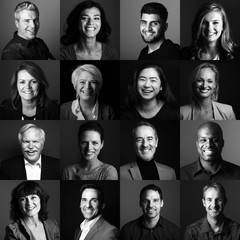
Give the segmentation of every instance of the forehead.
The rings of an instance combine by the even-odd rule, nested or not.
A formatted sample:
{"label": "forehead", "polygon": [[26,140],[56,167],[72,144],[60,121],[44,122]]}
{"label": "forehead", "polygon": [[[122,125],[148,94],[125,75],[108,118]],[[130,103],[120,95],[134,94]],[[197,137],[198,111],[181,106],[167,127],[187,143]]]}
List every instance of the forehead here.
{"label": "forehead", "polygon": [[201,138],[206,137],[214,137],[222,139],[222,134],[219,128],[218,128],[214,126],[210,126],[206,125],[207,126],[202,126],[198,131],[198,136],[199,138],[203,137]]}
{"label": "forehead", "polygon": [[222,21],[222,14],[218,11],[214,11],[207,13],[204,18],[205,21],[214,21],[214,20],[218,21]]}
{"label": "forehead", "polygon": [[161,21],[161,19],[159,15],[157,14],[151,14],[143,13],[141,17],[141,20],[147,21],[151,22],[149,21]]}
{"label": "forehead", "polygon": [[25,10],[20,11],[19,13],[19,17],[23,19],[30,19],[28,18],[33,19],[38,18],[38,16],[36,12],[31,10],[23,9]]}
{"label": "forehead", "polygon": [[40,139],[41,138],[41,134],[39,130],[35,128],[31,128],[27,130],[23,133],[22,137],[25,139],[32,138],[36,139]]}
{"label": "forehead", "polygon": [[151,190],[146,190],[143,194],[142,198],[145,199],[160,199],[160,195],[158,191],[153,190],[149,189]]}
{"label": "forehead", "polygon": [[93,74],[89,72],[84,70],[85,71],[81,71],[79,74],[79,75],[78,79],[91,80],[96,78]]}
{"label": "forehead", "polygon": [[204,193],[205,198],[221,198],[223,197],[221,193],[218,189],[211,187],[212,188],[208,188]]}
{"label": "forehead", "polygon": [[32,75],[31,75],[25,70],[21,70],[17,73],[19,74],[17,75],[19,79],[32,78],[33,78]]}
{"label": "forehead", "polygon": [[140,126],[136,128],[135,132],[135,136],[136,138],[139,137],[155,137],[155,132],[153,128],[149,126]]}
{"label": "forehead", "polygon": [[86,131],[85,131],[82,133],[80,138],[82,139],[89,140],[87,139],[92,140],[101,141],[101,137],[99,133],[96,131],[92,130],[88,130]]}
{"label": "forehead", "polygon": [[99,9],[95,7],[91,7],[93,8],[88,8],[82,11],[81,14],[82,15],[88,15],[86,16],[95,15],[100,15],[101,14]]}
{"label": "forehead", "polygon": [[90,188],[85,189],[82,193],[82,196],[80,197],[85,198],[98,198],[98,190]]}
{"label": "forehead", "polygon": [[208,78],[215,79],[215,72],[210,68],[204,68],[200,69],[200,70],[197,77],[200,78]]}
{"label": "forehead", "polygon": [[150,68],[146,68],[141,71],[139,75],[139,77],[143,76],[154,77],[159,78],[158,72],[153,68],[152,67]]}

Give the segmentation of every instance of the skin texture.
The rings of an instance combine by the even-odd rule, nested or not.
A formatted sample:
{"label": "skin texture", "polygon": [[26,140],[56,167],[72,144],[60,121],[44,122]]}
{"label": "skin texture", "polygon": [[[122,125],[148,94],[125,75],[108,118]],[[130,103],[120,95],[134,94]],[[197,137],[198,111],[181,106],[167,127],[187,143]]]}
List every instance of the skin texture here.
{"label": "skin texture", "polygon": [[158,139],[156,138],[154,130],[151,127],[147,126],[140,126],[136,128],[134,141],[135,147],[136,155],[144,161],[149,161],[153,158],[156,151],[156,149],[158,145]]}
{"label": "skin texture", "polygon": [[39,196],[35,194],[31,194],[20,198],[19,201],[20,208],[23,214],[26,218],[29,217],[39,216],[38,215],[38,214],[41,208],[41,204]]}
{"label": "skin texture", "polygon": [[22,10],[19,14],[19,20],[15,20],[15,24],[17,28],[19,36],[27,40],[30,40],[36,37],[38,31],[40,26],[39,19],[38,15],[33,11],[31,11],[24,9],[26,10]]}

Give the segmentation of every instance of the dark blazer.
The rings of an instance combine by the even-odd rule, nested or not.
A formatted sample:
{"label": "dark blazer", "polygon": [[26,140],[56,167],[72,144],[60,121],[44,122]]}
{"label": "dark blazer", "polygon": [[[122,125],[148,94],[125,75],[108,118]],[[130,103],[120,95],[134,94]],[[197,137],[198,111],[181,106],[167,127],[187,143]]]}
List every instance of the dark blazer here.
{"label": "dark blazer", "polygon": [[[109,223],[102,217],[101,216],[98,220],[92,227],[86,236],[84,240],[118,240],[119,238],[119,229]],[[81,236],[81,229],[79,228],[75,231],[75,235],[74,240],[79,240],[80,234]]]}
{"label": "dark blazer", "polygon": [[[1,161],[0,172],[0,179],[9,180],[27,180],[25,168],[24,163],[24,159],[22,155],[9,159]],[[60,179],[60,162],[58,159],[47,156],[42,154],[41,156],[42,158],[41,179],[42,180],[56,180]]]}

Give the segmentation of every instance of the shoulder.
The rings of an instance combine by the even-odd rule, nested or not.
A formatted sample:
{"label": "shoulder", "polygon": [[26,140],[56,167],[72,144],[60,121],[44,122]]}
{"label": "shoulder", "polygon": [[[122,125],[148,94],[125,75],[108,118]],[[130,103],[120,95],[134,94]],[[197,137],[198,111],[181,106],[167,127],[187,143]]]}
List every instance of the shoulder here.
{"label": "shoulder", "polygon": [[74,48],[74,44],[69,44],[71,45],[62,46],[60,49],[60,60],[77,60],[76,57],[75,51]]}
{"label": "shoulder", "polygon": [[189,164],[188,164],[180,169],[180,176],[181,180],[189,180],[193,178],[193,172],[194,174],[196,167],[197,169],[198,160],[193,162]]}
{"label": "shoulder", "polygon": [[103,165],[102,172],[103,170],[104,180],[118,180],[118,175],[117,171],[115,167],[109,164],[104,163],[106,164]]}
{"label": "shoulder", "polygon": [[112,46],[108,44],[102,43],[102,58],[100,59],[105,60],[119,60],[119,55],[116,49]]}
{"label": "shoulder", "polygon": [[230,105],[217,102],[213,101],[213,102],[218,109],[224,111],[228,111],[229,112],[233,110],[232,106]]}
{"label": "shoulder", "polygon": [[61,110],[70,110],[72,105],[72,101],[68,101],[70,102],[63,103],[61,106]]}
{"label": "shoulder", "polygon": [[11,158],[6,159],[1,162],[1,166],[6,165],[10,165],[18,163],[23,161],[23,156],[19,155],[20,156],[15,156]]}
{"label": "shoulder", "polygon": [[174,169],[168,166],[155,161],[156,166],[161,169],[167,171],[174,171]]}
{"label": "shoulder", "polygon": [[215,101],[211,101],[213,102],[213,107],[215,111],[216,112],[214,112],[216,116],[215,117],[216,120],[234,120],[236,119],[235,114],[231,105],[220,103]]}
{"label": "shoulder", "polygon": [[105,120],[109,120],[114,119],[115,115],[113,110],[111,106],[101,101],[99,101],[99,119]]}
{"label": "shoulder", "polygon": [[180,107],[180,119],[183,120],[189,120],[191,119],[192,105],[190,104],[186,104],[188,105],[184,105]]}
{"label": "shoulder", "polygon": [[123,226],[121,229],[121,234],[125,235],[124,234],[124,232],[125,232],[129,234],[137,228],[135,227],[138,227],[140,219],[142,218],[140,216],[139,218],[132,220],[128,222],[124,225]]}
{"label": "shoulder", "polygon": [[113,225],[111,224],[106,220],[102,217],[95,223],[101,228],[101,232],[100,234],[102,237],[102,239],[114,239],[114,240],[119,238],[119,229]]}
{"label": "shoulder", "polygon": [[42,154],[42,160],[54,163],[59,163],[59,159],[45,155]]}
{"label": "shoulder", "polygon": [[178,234],[180,230],[178,226],[172,222],[163,217],[161,217],[162,223],[166,231],[173,232],[178,232]]}

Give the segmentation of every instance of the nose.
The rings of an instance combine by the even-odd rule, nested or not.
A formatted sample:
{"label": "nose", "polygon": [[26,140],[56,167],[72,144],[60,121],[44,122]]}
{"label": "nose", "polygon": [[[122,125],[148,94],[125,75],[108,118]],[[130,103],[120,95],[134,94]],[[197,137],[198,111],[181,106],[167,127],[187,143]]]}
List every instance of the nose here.
{"label": "nose", "polygon": [[205,81],[203,81],[203,87],[206,88],[207,86],[207,82]]}
{"label": "nose", "polygon": [[30,141],[28,146],[30,149],[34,147],[32,146],[34,146],[32,142]]}
{"label": "nose", "polygon": [[87,201],[86,206],[87,208],[88,206],[88,208],[92,206],[91,203],[91,201]]}
{"label": "nose", "polygon": [[142,144],[142,146],[147,147],[148,145],[148,144],[147,140],[143,139]]}
{"label": "nose", "polygon": [[144,84],[145,87],[149,87],[150,85],[150,80],[148,79],[147,78]]}
{"label": "nose", "polygon": [[206,142],[207,147],[208,146],[212,146],[213,144],[213,140],[211,139],[207,139]]}
{"label": "nose", "polygon": [[88,81],[86,81],[85,86],[85,88],[90,89],[92,89],[92,86],[90,82]]}
{"label": "nose", "polygon": [[151,31],[152,29],[151,23],[147,23],[146,27],[148,31]]}
{"label": "nose", "polygon": [[35,21],[33,20],[32,19],[29,23],[29,26],[34,28],[36,25]]}

